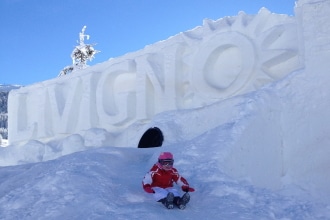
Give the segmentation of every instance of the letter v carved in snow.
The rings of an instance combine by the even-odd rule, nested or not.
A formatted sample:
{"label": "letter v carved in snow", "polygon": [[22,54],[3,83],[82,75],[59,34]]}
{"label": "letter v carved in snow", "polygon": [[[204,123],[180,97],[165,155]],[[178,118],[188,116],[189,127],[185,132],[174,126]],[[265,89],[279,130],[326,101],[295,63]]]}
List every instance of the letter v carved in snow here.
{"label": "letter v carved in snow", "polygon": [[62,83],[57,83],[52,87],[48,88],[49,102],[49,108],[45,109],[48,114],[52,114],[52,117],[48,118],[50,119],[49,123],[51,123],[51,128],[53,133],[67,133],[74,132],[78,122],[80,111],[80,105],[82,97],[82,82],[80,78],[74,78],[69,82]]}

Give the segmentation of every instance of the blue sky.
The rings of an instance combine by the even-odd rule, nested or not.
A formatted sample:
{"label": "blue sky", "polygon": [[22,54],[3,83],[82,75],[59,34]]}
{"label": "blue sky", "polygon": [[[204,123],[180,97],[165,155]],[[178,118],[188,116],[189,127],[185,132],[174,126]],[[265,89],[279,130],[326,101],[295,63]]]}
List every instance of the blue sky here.
{"label": "blue sky", "polygon": [[265,7],[274,13],[294,15],[294,8],[295,0],[162,0],[49,0],[0,0],[0,19],[1,23],[0,36],[1,59],[0,84],[12,84],[27,85],[57,77],[58,73],[66,66],[73,64],[70,55],[73,49],[77,44],[79,33],[84,25],[88,26],[85,33],[91,36],[87,43],[98,43],[94,48],[101,51],[89,65],[102,62],[143,48],[147,45],[166,39],[183,31],[202,25],[203,19],[207,18],[215,20],[227,16],[236,16],[240,10],[250,14],[257,14],[261,7]]}

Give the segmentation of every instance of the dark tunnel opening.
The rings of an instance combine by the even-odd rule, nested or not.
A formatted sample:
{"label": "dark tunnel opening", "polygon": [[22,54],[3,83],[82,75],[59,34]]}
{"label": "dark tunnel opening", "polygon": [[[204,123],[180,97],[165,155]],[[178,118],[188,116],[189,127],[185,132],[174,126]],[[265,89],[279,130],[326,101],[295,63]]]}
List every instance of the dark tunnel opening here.
{"label": "dark tunnel opening", "polygon": [[157,147],[161,147],[164,139],[162,132],[158,127],[151,127],[153,128],[149,128],[142,136],[139,142],[138,147],[139,148],[148,148]]}

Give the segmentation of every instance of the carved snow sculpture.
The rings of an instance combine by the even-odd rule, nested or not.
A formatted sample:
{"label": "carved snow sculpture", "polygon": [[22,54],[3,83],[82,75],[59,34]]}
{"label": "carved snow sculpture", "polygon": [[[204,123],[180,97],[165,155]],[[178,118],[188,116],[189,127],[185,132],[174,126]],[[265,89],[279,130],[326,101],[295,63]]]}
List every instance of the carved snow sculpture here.
{"label": "carved snow sculpture", "polygon": [[[150,45],[139,51],[125,55],[91,67],[77,71],[73,74],[25,87],[11,93],[9,106],[10,110],[9,126],[10,142],[17,142],[33,139],[54,138],[81,132],[93,128],[101,128],[116,134],[112,143],[116,146],[135,146],[141,136],[148,126],[144,127],[156,115],[166,111],[182,109],[194,109],[215,103],[228,98],[255,90],[268,83],[282,78],[302,66],[300,59],[301,50],[297,41],[297,20],[291,16],[274,14],[263,8],[257,15],[248,15],[240,12],[237,17],[226,17],[216,21],[204,20],[203,26],[179,34],[166,40]],[[136,133],[136,138],[126,139],[126,143],[119,142],[120,136],[130,131],[126,128],[136,123],[141,127],[141,131]],[[215,119],[214,123],[219,123],[219,119]]]}

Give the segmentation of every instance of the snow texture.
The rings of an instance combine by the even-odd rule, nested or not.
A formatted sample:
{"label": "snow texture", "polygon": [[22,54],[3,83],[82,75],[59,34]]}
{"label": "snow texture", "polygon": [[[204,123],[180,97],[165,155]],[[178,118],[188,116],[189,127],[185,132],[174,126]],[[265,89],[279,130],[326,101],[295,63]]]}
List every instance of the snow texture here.
{"label": "snow texture", "polygon": [[[204,25],[149,46],[139,51],[88,68],[74,74],[39,83],[10,92],[9,107],[9,145],[0,149],[0,219],[282,219],[330,219],[330,178],[328,171],[330,164],[330,111],[329,75],[330,41],[330,0],[300,0],[296,2],[295,17],[273,14],[263,8],[256,16],[240,13],[235,17],[228,17],[215,21],[205,20]],[[167,210],[142,189],[141,180],[163,150],[174,153],[175,166],[196,190],[185,210]],[[157,148],[136,148],[139,140],[147,128],[158,126],[164,134],[164,145]]]}

